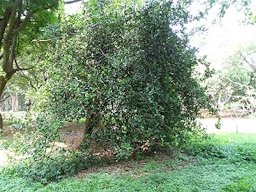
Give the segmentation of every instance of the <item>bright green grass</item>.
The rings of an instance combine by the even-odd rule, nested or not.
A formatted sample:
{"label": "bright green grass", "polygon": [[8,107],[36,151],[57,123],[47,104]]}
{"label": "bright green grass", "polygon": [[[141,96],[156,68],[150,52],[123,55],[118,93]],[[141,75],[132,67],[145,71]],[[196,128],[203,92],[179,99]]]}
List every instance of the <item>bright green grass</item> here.
{"label": "bright green grass", "polygon": [[[218,135],[202,143],[198,143],[194,146],[197,161],[195,162],[193,157],[186,156],[181,154],[177,154],[178,158],[174,160],[170,157],[160,162],[154,159],[144,164],[142,168],[134,168],[131,172],[125,173],[114,172],[110,174],[102,172],[87,175],[86,177],[81,179],[75,178],[71,178],[63,180],[57,183],[52,183],[45,186],[37,183],[31,183],[23,179],[2,175],[0,173],[0,192],[20,192],[33,191],[48,192],[102,192],[131,192],[135,191],[148,192],[173,192],[199,192],[203,191],[214,192],[245,192],[256,191],[256,160],[256,135]],[[220,152],[222,155],[218,156]]]}

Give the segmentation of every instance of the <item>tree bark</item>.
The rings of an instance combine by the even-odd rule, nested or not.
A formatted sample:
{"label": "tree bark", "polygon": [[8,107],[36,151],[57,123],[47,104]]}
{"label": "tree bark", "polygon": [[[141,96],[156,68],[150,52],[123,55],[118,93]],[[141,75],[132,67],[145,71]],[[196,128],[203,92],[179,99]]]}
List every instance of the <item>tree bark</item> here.
{"label": "tree bark", "polygon": [[[0,76],[0,99],[1,97],[7,82],[3,76]],[[0,132],[4,131],[3,130],[3,121],[1,113],[0,114]]]}
{"label": "tree bark", "polygon": [[12,110],[13,112],[17,112],[18,110],[18,104],[19,106],[18,99],[18,95],[19,94],[15,93],[13,94],[12,95]]}
{"label": "tree bark", "polygon": [[1,113],[0,114],[0,133],[4,132],[3,131],[3,119]]}
{"label": "tree bark", "polygon": [[5,87],[7,82],[3,76],[0,76],[0,98],[1,98]]}

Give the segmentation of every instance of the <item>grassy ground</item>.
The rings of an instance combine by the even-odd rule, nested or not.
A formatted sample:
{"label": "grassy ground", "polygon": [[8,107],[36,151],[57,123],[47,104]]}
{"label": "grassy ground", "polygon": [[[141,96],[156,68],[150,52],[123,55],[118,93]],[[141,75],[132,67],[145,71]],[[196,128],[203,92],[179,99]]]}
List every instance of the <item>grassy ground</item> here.
{"label": "grassy ground", "polygon": [[79,174],[79,177],[65,179],[57,183],[52,183],[47,185],[43,185],[38,183],[32,183],[21,178],[0,174],[0,192],[16,192],[23,191],[58,192],[99,192],[103,191],[116,192],[124,191],[131,192],[140,191],[151,192],[160,191],[189,192],[203,191],[216,192],[239,192],[237,191],[245,192],[256,191],[256,135],[228,134],[224,135],[218,135],[211,138],[204,142],[195,142],[191,147],[192,154],[188,155],[183,153],[175,153],[175,157],[171,156],[161,156],[161,158],[155,157],[145,161],[135,161],[127,163],[123,163],[124,166],[116,165],[106,168],[98,169]]}

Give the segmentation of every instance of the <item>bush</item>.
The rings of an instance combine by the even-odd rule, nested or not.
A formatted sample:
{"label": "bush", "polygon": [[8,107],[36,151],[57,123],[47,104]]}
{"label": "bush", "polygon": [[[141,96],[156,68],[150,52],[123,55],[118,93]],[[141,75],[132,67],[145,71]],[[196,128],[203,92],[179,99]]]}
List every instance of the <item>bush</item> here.
{"label": "bush", "polygon": [[[194,68],[201,64],[206,66],[203,60],[196,57],[196,50],[189,46],[184,25],[191,20],[184,3],[175,4],[168,1],[155,1],[140,5],[122,4],[123,1],[108,1],[104,3],[96,3],[96,1],[87,1],[85,16],[71,18],[66,22],[62,32],[65,39],[57,40],[50,46],[48,56],[49,60],[44,64],[51,68],[48,79],[41,90],[47,91],[48,99],[44,105],[49,114],[64,121],[71,121],[86,118],[86,134],[96,139],[110,143],[116,150],[117,158],[125,158],[137,150],[141,150],[146,143],[149,150],[155,147],[181,146],[185,143],[188,135],[193,133],[197,125],[195,120],[201,108],[211,107],[205,94],[205,88],[198,83],[198,79],[206,78],[207,73],[199,77]],[[76,23],[77,27],[70,27],[67,22]],[[180,26],[180,30],[176,30],[177,26]]]}

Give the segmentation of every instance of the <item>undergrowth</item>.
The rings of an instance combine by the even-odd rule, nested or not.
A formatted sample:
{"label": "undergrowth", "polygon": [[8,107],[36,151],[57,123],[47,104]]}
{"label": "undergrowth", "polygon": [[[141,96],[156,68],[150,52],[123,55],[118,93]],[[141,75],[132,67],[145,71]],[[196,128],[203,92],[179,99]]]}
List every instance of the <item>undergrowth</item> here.
{"label": "undergrowth", "polygon": [[[43,185],[38,182],[32,182],[26,178],[21,178],[17,175],[12,173],[1,172],[0,177],[0,191],[16,192],[17,191],[34,191],[49,192],[53,191],[66,192],[73,191],[77,192],[82,191],[109,191],[113,192],[118,191],[174,191],[189,192],[193,191],[226,192],[235,192],[239,191],[244,192],[256,191],[256,166],[255,162],[256,142],[256,135],[219,135],[217,136],[212,136],[203,141],[191,141],[191,145],[185,150],[191,152],[188,154],[183,150],[164,157],[160,156],[151,157],[148,161],[131,161],[123,166],[116,165],[110,169],[99,168],[94,171],[86,173],[78,178],[72,177],[64,179],[45,185]],[[56,160],[56,164],[61,163]]]}

